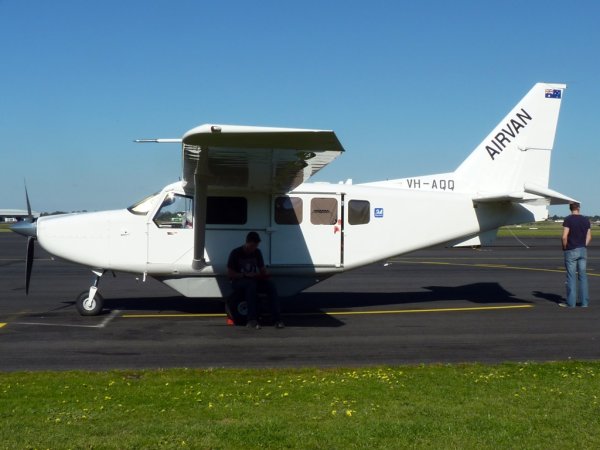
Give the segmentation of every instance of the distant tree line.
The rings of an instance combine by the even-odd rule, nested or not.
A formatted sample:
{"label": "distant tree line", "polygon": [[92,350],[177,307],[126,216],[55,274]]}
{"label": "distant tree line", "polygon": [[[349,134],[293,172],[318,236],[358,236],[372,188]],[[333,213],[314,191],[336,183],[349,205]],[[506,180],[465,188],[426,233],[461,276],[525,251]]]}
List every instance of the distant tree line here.
{"label": "distant tree line", "polygon": [[[559,220],[564,220],[566,216],[562,216],[554,215],[548,218],[548,220],[556,221]],[[586,216],[593,222],[600,221],[600,215],[595,215],[593,216]]]}
{"label": "distant tree line", "polygon": [[[69,214],[68,212],[62,211],[56,211],[52,212],[43,212],[39,215],[43,217],[45,216],[49,216],[65,214]],[[71,213],[82,213],[89,212],[86,210],[83,210],[79,211],[71,211]]]}

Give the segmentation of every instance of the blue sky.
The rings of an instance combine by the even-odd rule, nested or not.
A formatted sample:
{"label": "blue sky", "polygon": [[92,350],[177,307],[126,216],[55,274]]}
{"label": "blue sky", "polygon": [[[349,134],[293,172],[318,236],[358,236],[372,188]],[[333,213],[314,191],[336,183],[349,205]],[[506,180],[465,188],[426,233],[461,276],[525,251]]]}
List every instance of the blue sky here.
{"label": "blue sky", "polygon": [[[593,1],[560,2],[556,1],[327,1],[154,1],[0,0],[0,137],[0,208],[24,208],[23,180],[26,176],[33,208],[40,211],[120,209],[178,179],[182,172],[178,145],[135,145],[134,138],[178,137],[201,122],[334,129],[348,152],[317,175],[316,180],[336,182],[348,178],[360,182],[452,171],[537,81],[567,82],[553,157],[550,187],[582,201],[585,214],[600,214],[598,189],[600,72],[600,3]],[[566,214],[567,207],[551,208],[551,213]]]}

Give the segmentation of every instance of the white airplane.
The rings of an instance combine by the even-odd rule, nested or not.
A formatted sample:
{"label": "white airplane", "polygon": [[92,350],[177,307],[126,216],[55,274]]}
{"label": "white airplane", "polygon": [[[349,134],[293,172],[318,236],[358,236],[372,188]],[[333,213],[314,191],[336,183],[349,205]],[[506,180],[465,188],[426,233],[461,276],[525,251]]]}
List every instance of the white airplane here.
{"label": "white airplane", "polygon": [[[183,178],[124,210],[42,217],[15,224],[11,230],[28,237],[26,293],[29,289],[34,241],[58,258],[90,267],[95,276],[93,285],[77,297],[77,308],[82,315],[99,315],[104,303],[98,291],[100,276],[111,270],[153,277],[186,297],[227,298],[231,292],[226,266],[229,251],[242,244],[249,229],[260,233],[265,261],[281,295],[292,295],[330,276],[391,257],[438,244],[475,245],[490,241],[501,226],[547,219],[549,204],[569,204],[573,199],[548,188],[550,161],[561,102],[566,84],[537,83],[453,172],[424,176],[358,184],[348,181],[338,184],[305,182],[314,174],[345,151],[333,131],[220,125],[202,125],[189,131],[180,139],[151,139],[137,142],[181,143],[183,155]],[[228,308],[236,321],[243,321],[244,305],[235,303]],[[26,191],[27,207],[31,210]]]}

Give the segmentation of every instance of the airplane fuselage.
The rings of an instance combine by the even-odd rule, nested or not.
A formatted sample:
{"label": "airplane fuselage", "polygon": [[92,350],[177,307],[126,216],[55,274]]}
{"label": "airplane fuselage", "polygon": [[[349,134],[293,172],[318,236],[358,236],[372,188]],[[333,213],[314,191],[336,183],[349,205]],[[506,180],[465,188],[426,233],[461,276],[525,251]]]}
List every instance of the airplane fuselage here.
{"label": "airplane fuselage", "polygon": [[470,237],[506,224],[532,221],[531,211],[514,204],[475,205],[468,194],[450,191],[422,191],[399,188],[393,184],[360,185],[319,183],[305,183],[288,193],[277,195],[236,191],[211,192],[208,198],[205,257],[208,264],[199,271],[192,268],[193,246],[193,199],[185,193],[182,183],[174,183],[139,205],[122,210],[44,217],[37,221],[37,236],[40,244],[49,252],[57,257],[96,269],[144,274],[156,278],[187,297],[220,297],[230,294],[226,264],[230,251],[243,243],[248,231],[257,231],[262,237],[261,248],[265,261],[282,295],[291,295],[335,274],[425,247]]}

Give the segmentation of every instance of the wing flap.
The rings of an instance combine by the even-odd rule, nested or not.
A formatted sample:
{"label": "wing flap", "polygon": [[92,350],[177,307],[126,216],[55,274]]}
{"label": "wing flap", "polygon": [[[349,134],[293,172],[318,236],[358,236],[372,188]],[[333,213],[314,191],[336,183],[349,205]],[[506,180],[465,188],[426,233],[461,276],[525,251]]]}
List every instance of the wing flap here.
{"label": "wing flap", "polygon": [[[182,139],[183,148],[184,178],[187,191],[194,191],[194,174],[201,172],[209,188],[229,189],[233,188],[274,193],[279,192],[288,192],[305,181],[345,151],[333,131],[220,125],[202,125],[187,132]],[[205,152],[205,158],[200,158],[201,152]]]}

